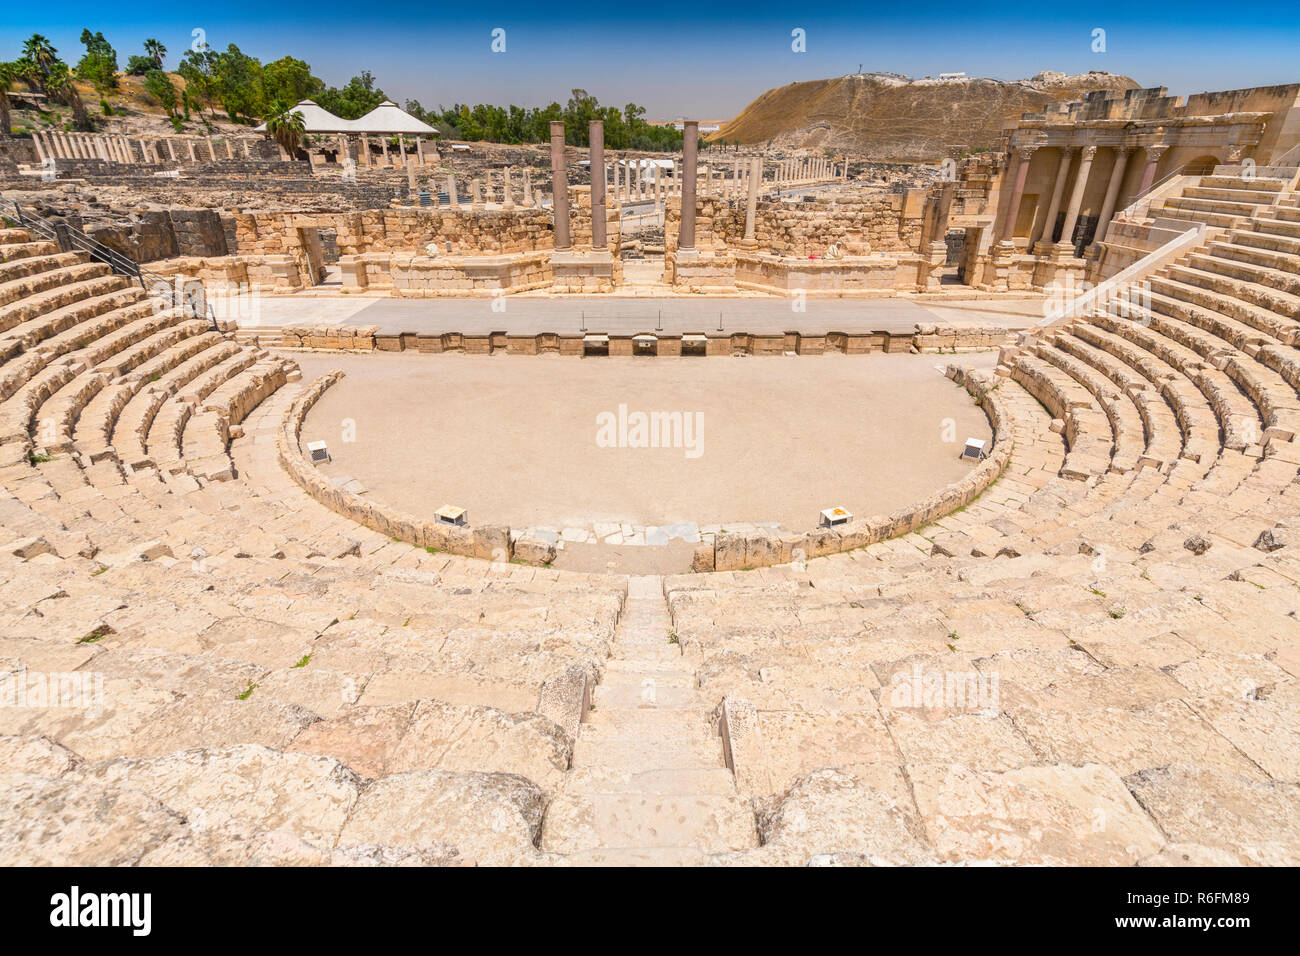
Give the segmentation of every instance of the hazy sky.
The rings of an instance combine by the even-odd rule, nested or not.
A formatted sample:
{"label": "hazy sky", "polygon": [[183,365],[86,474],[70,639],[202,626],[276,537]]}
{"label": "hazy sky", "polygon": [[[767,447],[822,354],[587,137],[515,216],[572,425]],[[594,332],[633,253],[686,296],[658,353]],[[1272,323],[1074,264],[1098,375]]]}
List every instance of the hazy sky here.
{"label": "hazy sky", "polygon": [[[399,103],[412,96],[428,107],[458,102],[536,105],[565,100],[571,87],[584,87],[606,104],[640,103],[652,120],[689,116],[705,119],[728,119],[768,87],[865,70],[920,76],[959,71],[1004,79],[1024,78],[1044,69],[1072,72],[1105,70],[1180,94],[1300,81],[1300,21],[1295,0],[1262,0],[1240,5],[1189,0],[1173,5],[1102,0],[1061,9],[1049,2],[983,5],[945,0],[905,4],[823,4],[774,3],[761,0],[729,4],[561,3],[562,15],[552,19],[546,2],[394,3],[289,0],[273,3],[233,0],[217,5],[135,2],[118,6],[69,0],[48,7],[6,0],[0,16],[0,59],[11,59],[31,32],[46,33],[70,63],[80,57],[80,29],[102,30],[117,49],[121,66],[147,35],[161,39],[171,51],[166,64],[172,68],[198,28],[220,50],[232,42],[265,61],[287,54],[307,60],[326,82],[340,86],[361,69],[371,69],[383,89]],[[806,31],[806,53],[792,52],[791,31]],[[491,52],[492,30],[505,29],[505,53]],[[1094,29],[1105,30],[1106,53],[1092,52]]]}

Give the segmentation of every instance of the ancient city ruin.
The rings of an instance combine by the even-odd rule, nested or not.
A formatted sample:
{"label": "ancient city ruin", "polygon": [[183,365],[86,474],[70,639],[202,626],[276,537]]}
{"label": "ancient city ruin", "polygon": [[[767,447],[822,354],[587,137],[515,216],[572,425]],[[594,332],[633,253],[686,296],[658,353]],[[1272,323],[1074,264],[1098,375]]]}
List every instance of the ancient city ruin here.
{"label": "ancient city ruin", "polygon": [[1097,80],[1097,88],[1011,120],[990,148],[952,141],[923,161],[772,138],[735,145],[682,120],[680,151],[605,148],[605,122],[549,121],[549,143],[454,142],[388,99],[357,120],[301,100],[302,140],[288,148],[249,124],[190,131],[40,128],[0,138],[0,746],[4,863],[116,865],[775,865],[836,864],[1293,865],[1300,859],[1300,541],[1300,83],[1185,96]]}

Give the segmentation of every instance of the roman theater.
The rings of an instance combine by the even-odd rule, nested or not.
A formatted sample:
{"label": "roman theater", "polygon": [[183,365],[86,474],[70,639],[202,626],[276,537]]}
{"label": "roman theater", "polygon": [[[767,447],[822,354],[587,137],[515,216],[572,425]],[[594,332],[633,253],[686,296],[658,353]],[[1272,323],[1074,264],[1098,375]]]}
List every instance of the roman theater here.
{"label": "roman theater", "polygon": [[0,137],[0,853],[5,864],[178,865],[1297,865],[1300,845],[1300,84],[1172,97],[1164,88],[1100,89],[1019,116],[988,149],[952,144],[943,158],[893,163],[830,147],[729,143],[688,118],[673,153],[607,149],[600,119],[579,131],[553,120],[548,145],[451,142],[390,101],[356,121],[302,101],[303,147],[290,150],[250,128],[201,134],[41,131]]}

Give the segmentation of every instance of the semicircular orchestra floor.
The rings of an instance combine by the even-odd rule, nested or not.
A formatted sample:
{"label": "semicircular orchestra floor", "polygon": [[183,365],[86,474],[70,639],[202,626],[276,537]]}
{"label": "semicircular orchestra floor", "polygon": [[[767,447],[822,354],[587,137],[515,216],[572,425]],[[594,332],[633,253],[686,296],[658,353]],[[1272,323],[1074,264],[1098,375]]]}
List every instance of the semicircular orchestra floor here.
{"label": "semicircular orchestra floor", "polygon": [[[470,521],[539,529],[565,543],[555,566],[597,570],[682,570],[702,532],[767,524],[798,530],[813,528],[821,509],[838,505],[862,516],[889,512],[964,476],[973,465],[958,458],[966,437],[990,438],[989,422],[967,393],[942,375],[943,356],[919,355],[646,359],[378,354],[368,355],[297,355],[307,379],[335,367],[347,375],[325,394],[306,419],[302,440],[326,440],[333,460],[320,466],[330,477],[400,510],[428,520],[443,503],[468,509]],[[962,356],[962,363],[991,368],[995,354]]]}

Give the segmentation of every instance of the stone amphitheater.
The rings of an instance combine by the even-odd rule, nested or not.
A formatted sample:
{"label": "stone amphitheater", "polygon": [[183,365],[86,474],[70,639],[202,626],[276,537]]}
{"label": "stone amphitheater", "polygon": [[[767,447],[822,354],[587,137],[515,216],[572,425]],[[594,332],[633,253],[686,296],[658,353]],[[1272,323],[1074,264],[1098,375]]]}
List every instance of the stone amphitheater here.
{"label": "stone amphitheater", "polygon": [[[829,864],[1296,865],[1300,855],[1300,399],[1300,167],[1271,165],[1245,176],[1225,163],[1147,206],[1116,215],[1115,236],[1179,224],[1194,231],[1117,311],[1097,299],[1023,333],[982,370],[954,360],[945,373],[979,402],[993,430],[992,453],[962,480],[897,513],[803,533],[720,532],[700,545],[692,574],[620,575],[554,570],[554,551],[492,525],[449,526],[356,497],[320,476],[299,439],[307,413],[339,375],[304,378],[294,351],[158,301],[107,264],[20,227],[0,230],[0,853],[5,864],[165,865],[784,865]],[[338,332],[302,347],[375,348],[373,329],[365,343]]]}

